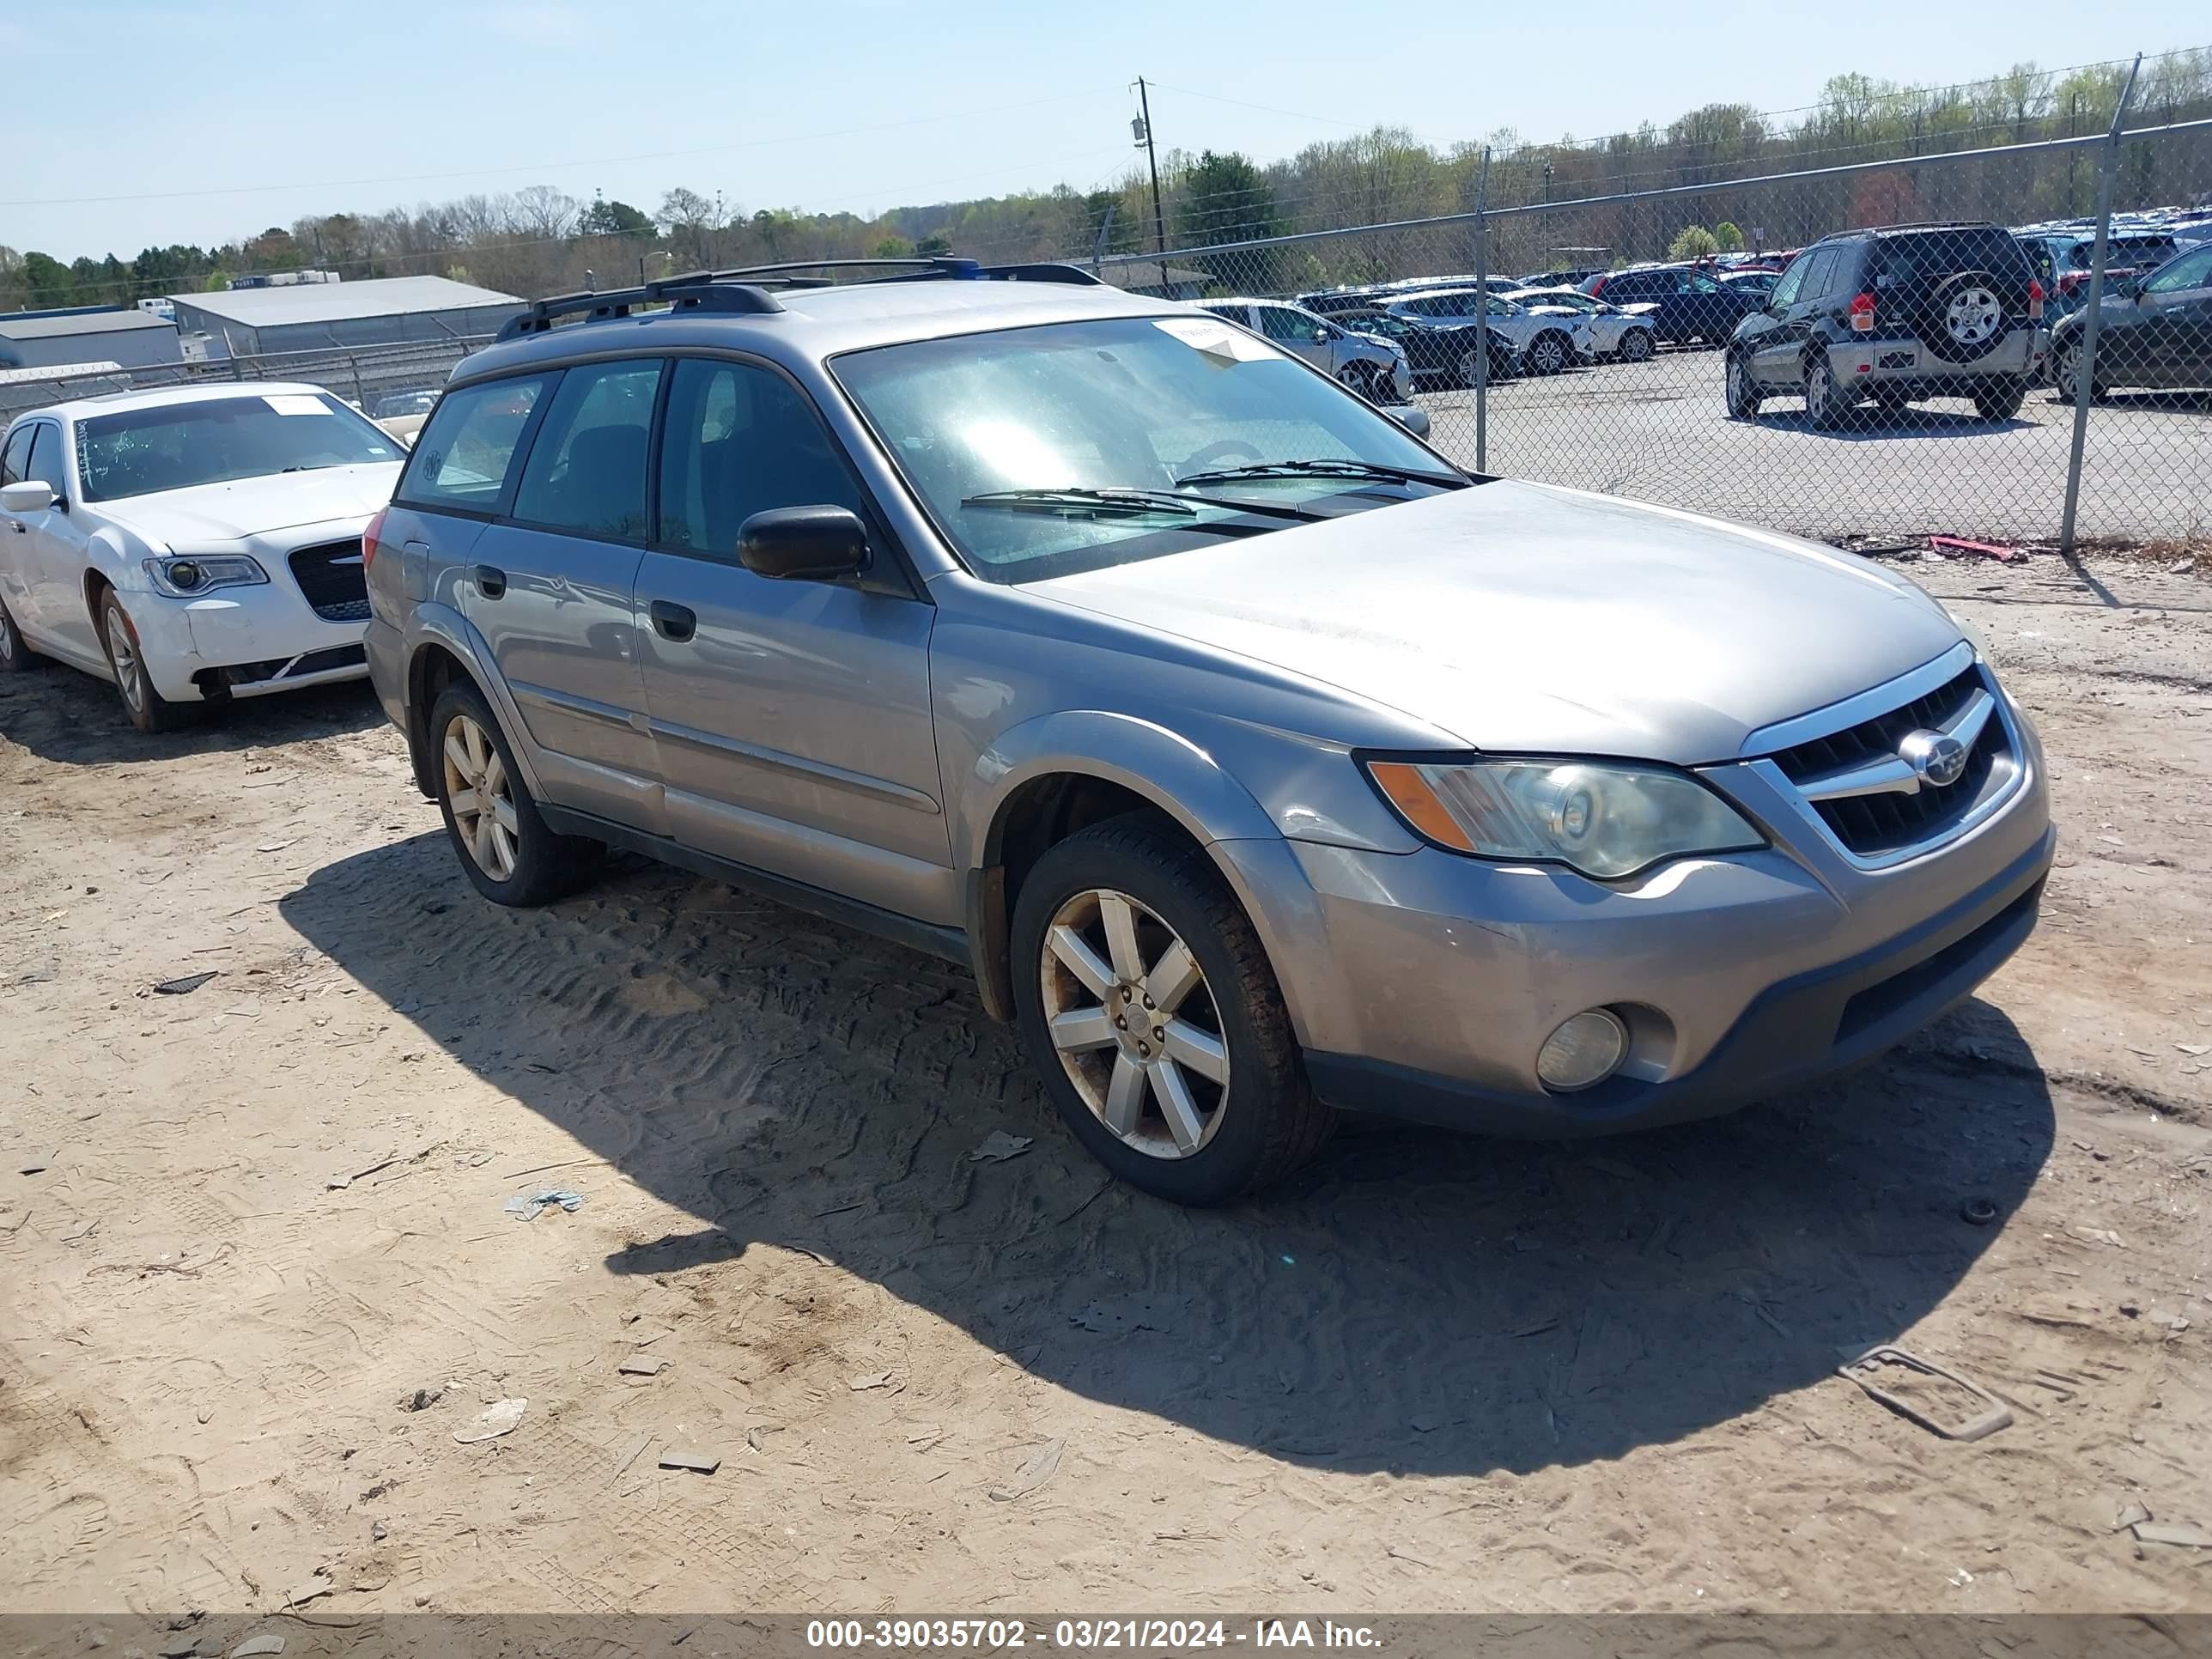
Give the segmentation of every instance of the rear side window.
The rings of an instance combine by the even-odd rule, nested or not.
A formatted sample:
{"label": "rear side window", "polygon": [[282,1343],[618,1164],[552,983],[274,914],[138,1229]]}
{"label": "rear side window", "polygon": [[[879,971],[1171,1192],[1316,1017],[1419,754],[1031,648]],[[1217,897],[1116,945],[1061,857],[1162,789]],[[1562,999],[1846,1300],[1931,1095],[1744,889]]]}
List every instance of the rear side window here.
{"label": "rear side window", "polygon": [[50,422],[41,422],[33,428],[33,436],[26,463],[24,477],[26,480],[46,483],[57,494],[67,494],[58,428]]}
{"label": "rear side window", "polygon": [[590,537],[629,540],[643,540],[647,528],[646,503],[648,442],[661,366],[657,358],[589,365],[569,369],[555,394],[522,474],[512,514],[517,520]]}
{"label": "rear side window", "polygon": [[860,493],[808,399],[778,374],[751,364],[684,359],[675,366],[661,446],[659,541],[665,545],[714,556],[734,557],[740,526],[754,514],[771,508],[821,505],[842,507],[868,520]]}
{"label": "rear side window", "polygon": [[491,512],[498,502],[518,445],[547,383],[545,376],[483,383],[453,391],[444,398],[420,434],[396,493],[397,500],[417,506]]}
{"label": "rear side window", "polygon": [[24,465],[32,437],[32,428],[27,425],[17,430],[8,438],[3,449],[0,449],[0,485],[21,482],[25,477]]}

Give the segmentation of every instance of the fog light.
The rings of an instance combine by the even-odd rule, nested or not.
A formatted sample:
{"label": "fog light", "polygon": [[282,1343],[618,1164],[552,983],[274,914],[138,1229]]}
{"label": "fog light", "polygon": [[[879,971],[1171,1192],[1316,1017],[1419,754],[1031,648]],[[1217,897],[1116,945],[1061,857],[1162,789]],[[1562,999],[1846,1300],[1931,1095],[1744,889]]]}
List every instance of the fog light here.
{"label": "fog light", "polygon": [[1592,1087],[1613,1073],[1627,1054],[1626,1033],[1620,1019],[1606,1009],[1591,1009],[1572,1016],[1556,1029],[1540,1050],[1536,1062],[1537,1075],[1547,1087],[1556,1091],[1571,1091]]}

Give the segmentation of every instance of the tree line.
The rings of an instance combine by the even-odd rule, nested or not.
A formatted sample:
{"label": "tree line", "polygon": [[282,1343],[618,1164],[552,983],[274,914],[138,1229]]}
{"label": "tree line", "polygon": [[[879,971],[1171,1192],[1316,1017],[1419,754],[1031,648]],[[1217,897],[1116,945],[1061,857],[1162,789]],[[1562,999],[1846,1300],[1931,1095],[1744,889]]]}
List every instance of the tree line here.
{"label": "tree line", "polygon": [[[1076,258],[1151,252],[1162,240],[1219,283],[1279,287],[1369,277],[1428,252],[1392,253],[1370,238],[1257,254],[1207,256],[1202,250],[1304,231],[1419,220],[1474,209],[1515,210],[1676,185],[1705,191],[1675,207],[1635,202],[1504,216],[1492,222],[1501,268],[1662,257],[1689,224],[1727,223],[1747,241],[1779,249],[1850,224],[1933,216],[2024,221],[2086,213],[2094,200],[2096,159],[2082,150],[1998,155],[2027,143],[2104,131],[2116,106],[2124,69],[2111,64],[2059,73],[2024,63],[1987,82],[1948,89],[1905,88],[1856,73],[1832,77],[1812,107],[1782,117],[1722,103],[1595,141],[1527,142],[1509,129],[1439,149],[1389,125],[1312,145],[1269,164],[1235,153],[1165,153],[1157,205],[1144,168],[1087,192],[1067,187],[892,210],[875,216],[738,207],[719,194],[673,187],[652,210],[600,196],[586,202],[546,185],[382,213],[313,215],[219,246],[148,247],[129,260],[0,250],[0,309],[129,304],[141,298],[220,289],[242,275],[319,267],[349,279],[430,273],[523,295],[626,284],[676,270],[797,260],[958,253],[993,259]],[[2124,209],[2212,198],[2212,143],[2135,140],[2124,146],[2116,200]],[[2212,117],[2212,49],[2146,59],[2129,123],[2139,127]],[[1992,154],[1954,167],[1876,171],[1777,186],[1728,186],[1759,175],[1966,150]]]}

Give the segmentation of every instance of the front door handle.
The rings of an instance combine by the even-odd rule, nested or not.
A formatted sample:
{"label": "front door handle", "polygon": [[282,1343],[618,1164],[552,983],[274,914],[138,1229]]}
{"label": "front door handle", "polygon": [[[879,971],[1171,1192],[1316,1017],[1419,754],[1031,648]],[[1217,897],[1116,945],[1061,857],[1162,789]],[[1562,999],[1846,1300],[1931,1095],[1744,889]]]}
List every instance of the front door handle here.
{"label": "front door handle", "polygon": [[473,568],[472,576],[482,596],[488,600],[500,599],[506,591],[507,580],[505,572],[488,565],[479,565]]}
{"label": "front door handle", "polygon": [[674,642],[684,642],[692,640],[696,629],[696,614],[688,607],[666,601],[654,600],[650,603],[649,611],[654,630],[663,638]]}
{"label": "front door handle", "polygon": [[21,534],[27,533],[27,527],[21,520],[9,520],[10,527],[15,533]]}

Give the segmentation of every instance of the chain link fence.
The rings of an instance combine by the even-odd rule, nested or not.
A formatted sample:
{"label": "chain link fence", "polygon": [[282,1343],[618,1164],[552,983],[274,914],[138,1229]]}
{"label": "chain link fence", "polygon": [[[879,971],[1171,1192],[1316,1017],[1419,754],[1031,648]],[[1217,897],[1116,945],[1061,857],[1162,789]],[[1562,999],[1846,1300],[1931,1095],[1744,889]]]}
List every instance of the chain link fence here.
{"label": "chain link fence", "polygon": [[21,412],[65,400],[124,390],[230,382],[295,382],[320,386],[377,418],[383,413],[412,412],[410,395],[439,391],[461,358],[490,342],[490,335],[318,351],[251,355],[130,368],[96,363],[0,371],[0,424]]}
{"label": "chain link fence", "polygon": [[[1116,286],[1204,304],[1269,336],[1382,399],[1400,397],[1375,343],[1401,349],[1433,443],[1463,464],[1497,473],[1649,500],[1830,539],[1954,535],[2024,540],[2165,538],[2212,534],[2212,120],[2124,131],[2109,134],[1550,202],[1525,200],[1449,216],[1083,261]],[[1838,234],[1898,225],[1923,228],[1863,238]]]}

